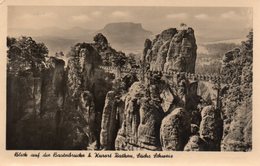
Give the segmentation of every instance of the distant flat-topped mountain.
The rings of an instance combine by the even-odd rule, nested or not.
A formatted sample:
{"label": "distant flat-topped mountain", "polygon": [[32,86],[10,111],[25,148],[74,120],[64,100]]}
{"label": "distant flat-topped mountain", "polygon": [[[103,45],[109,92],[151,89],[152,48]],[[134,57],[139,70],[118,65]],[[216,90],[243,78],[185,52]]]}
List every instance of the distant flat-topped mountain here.
{"label": "distant flat-topped mountain", "polygon": [[104,28],[98,31],[97,32],[105,35],[110,43],[114,47],[120,50],[128,51],[135,50],[142,50],[143,48],[144,43],[145,39],[149,38],[153,35],[151,31],[146,30],[143,28],[141,23],[123,22],[119,22],[121,23],[111,23],[107,24]]}
{"label": "distant flat-topped mountain", "polygon": [[149,31],[144,29],[143,28],[141,23],[124,22],[120,22],[118,23],[111,23],[107,24],[102,30],[99,31],[103,31],[105,33],[117,35],[118,34],[122,34],[127,35],[131,34],[138,35],[150,35],[153,33]]}
{"label": "distant flat-topped mountain", "polygon": [[144,29],[140,23],[124,22],[118,23],[110,23],[106,25],[103,29],[99,30],[91,30],[86,28],[78,27],[73,27],[69,29],[64,29],[56,27],[51,27],[39,29],[26,29],[12,28],[8,29],[8,35],[16,37],[21,35],[33,37],[36,41],[45,43],[49,50],[49,54],[52,55],[56,52],[62,51],[65,53],[69,50],[71,46],[78,42],[92,42],[94,36],[98,33],[103,33],[108,39],[108,40],[113,47],[119,50],[126,52],[142,52],[143,46],[145,39],[151,37],[152,32]]}
{"label": "distant flat-topped mountain", "polygon": [[[127,53],[131,52],[140,54],[142,51],[144,46],[144,42],[146,38],[152,39],[154,38],[152,32],[143,28],[141,23],[125,22],[116,22],[107,24],[103,28],[99,30],[95,29],[88,29],[88,27],[74,27],[67,29],[62,28],[58,27],[48,27],[40,29],[23,29],[18,27],[16,28],[8,28],[8,35],[15,37],[23,35],[24,36],[29,36],[33,37],[36,41],[45,43],[49,50],[49,55],[53,55],[57,52],[63,51],[64,53],[68,52],[73,45],[78,42],[92,42],[94,36],[98,33],[103,33],[106,37],[113,48],[120,50]],[[241,32],[234,32],[233,37],[229,37],[230,35],[217,36],[207,35],[201,36],[195,34],[198,46],[199,46],[199,52],[203,51],[203,46],[214,43],[239,43],[240,40],[229,40],[232,39],[238,39],[241,35],[244,36],[244,31],[249,32],[244,30]]]}

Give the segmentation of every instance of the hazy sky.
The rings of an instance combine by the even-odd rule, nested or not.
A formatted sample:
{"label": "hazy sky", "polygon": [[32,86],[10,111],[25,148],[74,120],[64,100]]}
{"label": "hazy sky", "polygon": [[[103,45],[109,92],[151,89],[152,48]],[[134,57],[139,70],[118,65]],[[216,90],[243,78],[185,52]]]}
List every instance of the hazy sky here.
{"label": "hazy sky", "polygon": [[231,39],[233,34],[245,33],[249,28],[252,28],[252,10],[251,8],[209,7],[76,7],[61,7],[63,6],[55,7],[47,6],[43,7],[31,6],[33,7],[23,6],[12,6],[8,8],[8,28],[15,28],[39,29],[47,27],[57,27],[65,29],[78,26],[88,29],[96,29],[94,30],[102,29],[107,23],[116,22],[129,22],[142,23],[144,29],[150,30],[154,33],[157,33],[169,27],[175,27],[183,22],[195,29],[195,34],[201,36],[207,37],[212,37],[220,35],[230,35]]}

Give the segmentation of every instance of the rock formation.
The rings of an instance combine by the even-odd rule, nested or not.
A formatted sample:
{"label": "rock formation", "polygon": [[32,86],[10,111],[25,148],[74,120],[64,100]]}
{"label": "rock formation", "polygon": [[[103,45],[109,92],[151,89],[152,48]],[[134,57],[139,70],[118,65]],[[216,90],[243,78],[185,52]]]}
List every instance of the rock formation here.
{"label": "rock formation", "polygon": [[7,85],[8,97],[7,95],[8,103],[7,101],[8,117],[7,122],[10,123],[7,127],[8,131],[7,135],[9,140],[7,140],[7,145],[8,149],[37,149],[41,148],[41,134],[38,128],[44,124],[39,123],[40,117],[41,93],[42,78],[36,78],[31,75],[24,77],[18,77],[8,76]]}
{"label": "rock formation", "polygon": [[148,55],[146,55],[147,60],[151,63],[150,70],[159,71],[183,71],[191,73],[194,73],[195,71],[196,52],[197,48],[196,42],[194,34],[194,30],[191,28],[187,28],[178,30],[174,28],[169,28],[171,29],[164,30],[161,34],[157,35],[155,39],[153,40],[153,44],[151,50],[152,51],[147,51]]}
{"label": "rock formation", "polygon": [[[52,149],[54,145],[55,146],[57,147],[59,143],[57,136],[59,128],[59,124],[61,119],[61,113],[63,110],[64,99],[65,93],[65,82],[64,76],[65,74],[64,67],[65,63],[63,60],[52,57],[48,60],[47,64],[49,67],[48,69],[44,71],[43,81],[41,89],[42,96],[41,99],[41,117],[42,123],[45,123],[45,128],[46,126],[48,132],[43,132],[44,137],[42,139],[45,143],[45,148],[48,149]],[[53,144],[52,141],[49,140],[53,140]]]}
{"label": "rock formation", "polygon": [[103,110],[102,119],[101,131],[100,136],[100,140],[102,147],[102,149],[107,150],[114,150],[114,145],[117,133],[118,128],[118,124],[117,117],[118,116],[116,99],[115,92],[113,91],[109,91],[106,98],[105,105]]}
{"label": "rock formation", "polygon": [[199,135],[194,135],[192,136],[191,136],[188,142],[185,146],[184,151],[205,151],[206,149],[206,144],[203,139],[200,138]]}
{"label": "rock formation", "polygon": [[212,151],[220,151],[220,143],[222,138],[223,128],[223,123],[220,115],[220,111],[212,106],[205,106],[201,112],[201,114],[202,120],[200,124],[200,137],[207,142],[207,150]]}
{"label": "rock formation", "polygon": [[99,54],[94,47],[89,44],[85,43],[78,43],[71,51],[71,57],[68,62],[68,69],[67,90],[66,101],[64,107],[64,114],[62,125],[61,123],[62,137],[64,140],[63,147],[70,146],[66,148],[73,149],[86,149],[87,147],[90,149],[98,149],[100,145],[99,140],[99,136],[101,124],[101,118],[106,94],[111,88],[109,81],[105,81],[106,77],[105,73],[97,67],[102,63],[101,58]]}
{"label": "rock formation", "polygon": [[[94,43],[79,43],[72,47],[68,56],[69,58],[66,68],[63,60],[49,56],[47,61],[41,57],[41,63],[29,64],[17,67],[15,63],[8,66],[7,89],[7,149],[42,149],[81,150],[128,150],[181,151],[247,151],[252,150],[252,41],[250,40],[242,44],[242,48],[231,51],[224,56],[222,70],[224,82],[199,80],[200,75],[194,74],[195,70],[196,52],[197,47],[193,29],[188,27],[183,24],[179,29],[173,28],[168,29],[157,35],[153,41],[146,39],[144,46],[141,69],[135,69],[129,72],[123,67],[125,63],[125,54],[117,51],[110,46],[106,37],[102,34],[97,34],[94,39]],[[112,66],[120,73],[116,76],[105,69]],[[16,50],[11,50],[9,59]]]}
{"label": "rock formation", "polygon": [[140,123],[138,127],[138,143],[140,147],[145,149],[152,150],[161,150],[160,139],[159,134],[160,136],[160,128],[161,122],[164,116],[164,113],[158,101],[147,99],[144,101],[142,101],[142,103],[140,107]]}
{"label": "rock formation", "polygon": [[[125,116],[125,101],[127,96],[127,92],[128,90],[132,85],[134,82],[138,81],[135,75],[129,74],[122,78],[115,81],[111,91],[108,92],[106,98],[105,105],[103,110],[100,137],[102,149],[107,150],[112,150],[124,147],[117,145],[122,143],[121,139],[120,134],[124,134]],[[117,133],[119,138],[118,142],[116,141]],[[122,129],[119,131],[117,130]]]}
{"label": "rock formation", "polygon": [[188,114],[187,113],[183,108],[177,108],[174,110],[168,115],[163,119],[160,131],[160,135],[162,147],[163,150],[171,151],[170,150],[176,151],[180,151],[184,150],[184,146],[185,146],[188,140],[190,133],[190,126],[191,126]]}
{"label": "rock formation", "polygon": [[98,115],[95,108],[94,100],[93,96],[90,91],[84,91],[81,93],[78,110],[83,116],[84,118],[85,125],[83,128],[84,133],[86,133],[88,137],[88,141],[89,145],[93,148],[93,146],[97,143],[97,139],[96,122],[96,116],[98,116]]}
{"label": "rock formation", "polygon": [[10,127],[11,133],[10,132],[11,137],[10,144],[9,148],[22,149],[51,149],[58,148],[58,142],[57,138],[58,126],[60,119],[60,115],[62,108],[64,97],[64,61],[52,57],[45,63],[49,66],[45,69],[40,77],[33,77],[32,73],[24,76],[8,76],[8,101],[13,102],[7,104],[10,118],[12,122]]}
{"label": "rock formation", "polygon": [[140,82],[135,82],[130,88],[125,100],[125,128],[126,126],[125,132],[127,133],[125,133],[127,141],[131,144],[137,145],[138,141],[138,127],[140,123],[140,115],[139,111],[140,107],[140,100],[144,95],[144,90],[143,92],[144,87],[142,83]]}

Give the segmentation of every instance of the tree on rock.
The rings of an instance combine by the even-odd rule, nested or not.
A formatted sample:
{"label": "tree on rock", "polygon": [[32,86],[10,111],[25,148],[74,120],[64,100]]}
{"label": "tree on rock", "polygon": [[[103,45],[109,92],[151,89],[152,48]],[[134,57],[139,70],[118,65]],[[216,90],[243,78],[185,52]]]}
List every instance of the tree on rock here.
{"label": "tree on rock", "polygon": [[98,33],[98,34],[94,36],[94,39],[95,43],[99,44],[100,46],[106,48],[108,45],[108,41],[106,37],[101,33]]}
{"label": "tree on rock", "polygon": [[117,52],[117,55],[113,56],[112,63],[115,67],[121,68],[125,65],[127,61],[127,57],[126,57],[125,53],[121,52]]}
{"label": "tree on rock", "polygon": [[8,61],[8,65],[7,67],[8,73],[11,73],[15,75],[21,75],[27,71],[29,71],[33,73],[33,75],[37,75],[42,69],[45,63],[45,58],[48,54],[48,50],[46,46],[42,43],[38,43],[35,41],[30,37],[26,37],[22,37],[17,39],[11,37],[7,37],[7,45],[8,49],[7,53]]}

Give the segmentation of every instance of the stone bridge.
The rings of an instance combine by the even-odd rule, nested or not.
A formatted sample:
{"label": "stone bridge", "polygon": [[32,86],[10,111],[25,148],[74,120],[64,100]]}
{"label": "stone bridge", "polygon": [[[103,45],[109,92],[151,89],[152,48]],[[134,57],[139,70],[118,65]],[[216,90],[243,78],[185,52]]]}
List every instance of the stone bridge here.
{"label": "stone bridge", "polygon": [[[182,74],[186,77],[184,78],[186,78],[190,80],[202,81],[206,82],[217,83],[226,84],[221,76],[217,74],[206,74],[192,73],[173,71],[157,71],[149,70],[145,72],[158,73],[160,73],[164,75],[165,76],[171,76],[173,77]],[[114,73],[115,75],[133,73],[142,73],[142,69],[138,68],[131,68],[133,69],[127,68],[121,68],[120,71],[117,67],[109,66],[100,66],[101,69],[105,70],[105,72]]]}
{"label": "stone bridge", "polygon": [[[213,101],[215,106],[219,108],[221,107],[221,102],[220,97],[222,96],[220,93],[221,89],[226,86],[226,83],[225,83],[220,75],[212,75],[194,74],[185,72],[169,71],[171,72],[163,71],[153,71],[149,70],[145,72],[149,72],[157,74],[161,74],[167,78],[171,79],[175,82],[178,75],[182,74],[183,75],[191,82],[196,81],[198,82],[198,86],[197,93],[198,95],[202,96],[202,98],[206,99],[210,98],[211,101]],[[121,68],[120,71],[117,67],[107,66],[101,66],[99,67],[105,71],[105,72],[112,73],[117,77],[123,76],[129,73],[140,73],[139,76],[143,74],[143,72],[141,68],[137,69]]]}

